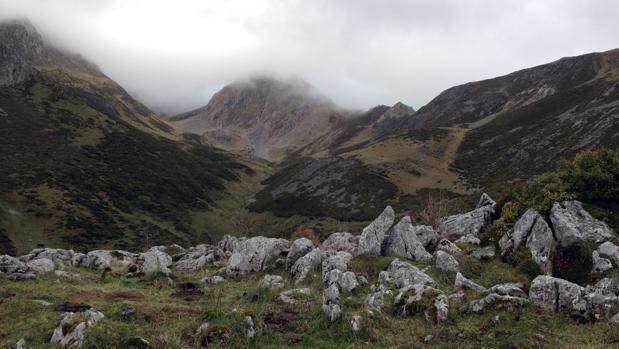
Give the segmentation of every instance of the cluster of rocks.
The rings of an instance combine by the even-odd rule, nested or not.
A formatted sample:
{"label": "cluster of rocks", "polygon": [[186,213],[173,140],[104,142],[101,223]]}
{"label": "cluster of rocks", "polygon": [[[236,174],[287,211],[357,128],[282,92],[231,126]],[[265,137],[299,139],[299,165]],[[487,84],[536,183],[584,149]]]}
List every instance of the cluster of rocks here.
{"label": "cluster of rocks", "polygon": [[[552,276],[551,254],[554,245],[567,246],[579,241],[598,243],[598,248],[593,252],[594,272],[602,272],[619,265],[619,247],[609,241],[617,236],[606,224],[591,217],[577,200],[553,204],[548,221],[535,210],[529,209],[499,241],[500,255],[505,256],[526,248],[544,273],[533,280],[527,295],[522,284],[503,283],[487,287],[467,278],[461,273],[458,258],[463,255],[462,244],[480,245],[479,233],[495,216],[496,202],[484,193],[473,211],[441,219],[437,228],[426,225],[415,225],[408,215],[396,222],[394,210],[389,206],[357,236],[347,232],[332,233],[320,246],[305,237],[292,241],[258,236],[249,238],[226,235],[216,246],[203,244],[186,249],[179,246],[156,246],[141,254],[117,250],[96,250],[85,254],[63,249],[37,249],[22,257],[0,256],[0,271],[12,279],[30,279],[41,273],[54,272],[60,277],[80,277],[65,271],[68,266],[106,271],[116,266],[123,266],[130,276],[141,276],[150,273],[194,272],[213,266],[219,268],[219,274],[238,275],[269,270],[285,270],[294,284],[298,284],[311,275],[319,277],[324,286],[322,294],[322,310],[329,321],[334,322],[342,318],[341,300],[363,289],[369,291],[364,297],[363,308],[370,314],[383,311],[388,304],[396,313],[405,314],[422,311],[427,320],[436,323],[449,321],[450,306],[474,298],[466,308],[475,314],[499,303],[517,307],[532,302],[552,311],[560,311],[592,320],[603,319],[619,323],[619,279],[604,279],[593,286],[582,286]],[[279,292],[277,299],[284,304],[299,304],[313,295],[310,288],[287,288],[283,275],[266,274],[258,285],[261,289]],[[375,284],[369,285],[366,277],[351,270],[353,258],[359,254],[396,257],[385,270],[380,271]],[[451,275],[457,291],[449,294],[439,289],[437,284],[426,272],[431,265]],[[61,325],[54,334],[54,342],[79,341],[79,332],[101,319],[87,315],[84,325],[69,332]],[[496,252],[492,245],[469,250],[470,257],[483,261],[495,258]],[[363,316],[353,313],[349,324],[354,332],[362,330]],[[205,276],[202,281],[208,284],[226,282],[222,275]],[[252,318],[246,320],[247,336],[256,334]],[[401,259],[407,259],[426,266],[422,269]],[[65,314],[64,322],[73,322],[70,314]]]}

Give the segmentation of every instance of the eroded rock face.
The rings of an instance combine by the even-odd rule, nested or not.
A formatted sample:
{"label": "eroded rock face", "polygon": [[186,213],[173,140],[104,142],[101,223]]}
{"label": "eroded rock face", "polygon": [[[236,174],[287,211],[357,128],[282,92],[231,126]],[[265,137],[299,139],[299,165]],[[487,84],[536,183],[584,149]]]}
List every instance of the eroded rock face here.
{"label": "eroded rock face", "polygon": [[29,269],[34,272],[37,273],[45,273],[52,272],[55,270],[55,266],[54,262],[50,259],[46,258],[39,258],[30,261],[26,263]]}
{"label": "eroded rock face", "polygon": [[611,228],[605,223],[594,218],[582,207],[582,203],[578,201],[565,201],[553,204],[550,214],[550,219],[552,223],[558,243],[564,246],[569,246],[575,242],[580,241],[590,241],[600,243],[617,237]]}
{"label": "eroded rock face", "polygon": [[306,238],[300,238],[291,243],[290,250],[286,258],[286,269],[289,270],[295,263],[298,259],[304,256],[308,253],[314,249],[314,243],[310,240]]}
{"label": "eroded rock face", "polygon": [[365,253],[378,256],[381,255],[383,244],[389,230],[394,223],[395,217],[395,213],[391,206],[387,206],[383,212],[369,225],[363,229],[362,233],[359,239],[358,253]]}
{"label": "eroded rock face", "polygon": [[409,263],[400,261],[395,258],[389,266],[387,272],[389,273],[391,281],[396,287],[401,288],[410,285],[420,284],[425,285],[429,285],[434,284],[434,280],[424,272]]}
{"label": "eroded rock face", "polygon": [[172,258],[168,254],[164,252],[162,246],[151,247],[147,252],[140,254],[140,257],[138,257],[142,262],[138,269],[142,273],[146,274],[160,272],[167,275],[171,273],[172,262]]}
{"label": "eroded rock face", "polygon": [[239,243],[234,251],[228,261],[227,268],[227,273],[238,273],[255,272],[263,270],[270,261],[274,260],[288,252],[289,241],[284,239],[269,238],[258,236],[246,240]]}
{"label": "eroded rock face", "polygon": [[537,277],[532,281],[529,292],[529,296],[530,300],[546,309],[557,312],[564,312],[587,319],[591,318],[591,308],[586,298],[585,288],[566,280],[543,275]]}
{"label": "eroded rock face", "polygon": [[554,238],[552,231],[542,216],[535,209],[529,209],[523,215],[507,233],[500,239],[499,243],[500,251],[503,256],[518,250],[521,246],[526,246],[529,250],[533,259],[540,267],[545,274],[552,274],[552,262],[550,258],[551,249]]}
{"label": "eroded rock face", "polygon": [[244,237],[238,238],[234,236],[230,235],[224,235],[224,236],[220,242],[218,243],[217,247],[226,253],[232,253],[236,250],[240,243],[245,242],[243,241],[248,240]]}
{"label": "eroded rock face", "polygon": [[439,223],[439,229],[445,238],[453,240],[469,234],[476,237],[484,226],[488,224],[492,221],[492,217],[495,213],[495,209],[496,203],[485,192],[481,197],[479,202],[475,210],[462,214],[449,216],[441,219]]}
{"label": "eroded rock face", "polygon": [[17,258],[7,255],[0,255],[0,272],[7,274],[20,273],[26,273],[28,269],[28,266]]}
{"label": "eroded rock face", "polygon": [[344,272],[348,270],[352,261],[353,257],[349,252],[340,251],[335,253],[327,254],[326,258],[322,262],[322,276],[323,282],[327,282],[329,278],[329,273],[333,270],[339,270],[340,272]]}
{"label": "eroded rock face", "polygon": [[338,232],[330,235],[321,245],[321,249],[324,251],[328,251],[335,252],[342,251],[347,252],[353,255],[357,253],[358,237],[355,236],[348,232]]}
{"label": "eroded rock face", "polygon": [[422,232],[428,230],[434,231],[431,226],[413,226],[409,216],[404,216],[391,230],[385,242],[385,255],[401,257],[428,263],[433,257],[426,251],[422,242],[419,238],[418,233],[422,236],[426,233]]}

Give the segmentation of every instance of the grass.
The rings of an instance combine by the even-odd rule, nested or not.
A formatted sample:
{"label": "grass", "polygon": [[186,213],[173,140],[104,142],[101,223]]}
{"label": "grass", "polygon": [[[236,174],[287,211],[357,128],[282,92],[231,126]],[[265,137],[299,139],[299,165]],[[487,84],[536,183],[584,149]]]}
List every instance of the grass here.
{"label": "grass", "polygon": [[[295,305],[284,305],[277,301],[277,292],[258,289],[259,281],[266,272],[283,275],[288,289],[294,287],[289,277],[282,269],[227,278],[223,284],[199,286],[205,295],[197,301],[187,301],[173,297],[176,283],[187,282],[199,283],[201,277],[218,273],[214,268],[196,273],[174,275],[172,282],[162,275],[154,275],[141,279],[112,275],[103,280],[98,273],[80,269],[81,279],[70,282],[59,280],[52,274],[40,276],[36,281],[10,282],[0,275],[1,290],[0,323],[11,325],[0,327],[0,347],[11,346],[24,336],[32,348],[48,347],[48,341],[63,314],[53,310],[54,306],[67,301],[88,303],[106,315],[101,323],[87,330],[85,348],[193,348],[202,338],[196,334],[196,329],[205,322],[209,323],[208,339],[212,348],[362,348],[385,347],[477,348],[482,347],[505,348],[592,348],[613,346],[619,343],[619,333],[608,322],[580,323],[560,314],[548,313],[534,306],[513,309],[497,306],[480,314],[466,312],[467,304],[477,296],[470,293],[463,303],[450,305],[450,318],[446,324],[428,323],[420,309],[406,316],[392,314],[388,303],[383,312],[371,315],[362,310],[362,303],[369,289],[367,285],[351,295],[342,295],[343,318],[335,323],[329,323],[321,311],[323,286],[319,275],[311,276],[298,287],[311,287],[312,294]],[[513,269],[496,260],[475,264],[465,256],[459,259],[465,275],[486,286],[499,282],[517,281],[521,276],[506,271]],[[358,256],[353,260],[352,269],[359,274],[367,274],[371,282],[375,281],[378,271],[385,269],[393,258]],[[442,272],[432,267],[427,271],[447,293],[453,291],[453,274]],[[298,314],[298,319],[279,325],[268,323],[265,319],[284,311]],[[244,336],[244,319],[246,315],[253,316],[257,334],[252,340]],[[356,313],[363,317],[363,331],[357,334],[351,332],[348,321]],[[51,307],[39,304],[40,300],[52,303]],[[498,322],[492,321],[496,314]]]}

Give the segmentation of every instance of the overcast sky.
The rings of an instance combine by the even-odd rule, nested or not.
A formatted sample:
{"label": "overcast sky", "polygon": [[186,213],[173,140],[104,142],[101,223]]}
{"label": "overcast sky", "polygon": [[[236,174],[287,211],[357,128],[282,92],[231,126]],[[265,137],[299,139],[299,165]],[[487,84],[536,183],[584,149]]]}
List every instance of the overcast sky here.
{"label": "overcast sky", "polygon": [[183,111],[206,104],[214,92],[233,80],[250,74],[267,72],[301,77],[339,104],[348,108],[365,109],[378,104],[390,105],[401,100],[417,109],[448,87],[466,82],[488,78],[569,56],[619,47],[619,0],[525,0],[509,1],[487,0],[246,0],[0,0],[0,17],[26,16],[52,42],[79,53],[100,66],[104,72],[149,106],[171,112]]}

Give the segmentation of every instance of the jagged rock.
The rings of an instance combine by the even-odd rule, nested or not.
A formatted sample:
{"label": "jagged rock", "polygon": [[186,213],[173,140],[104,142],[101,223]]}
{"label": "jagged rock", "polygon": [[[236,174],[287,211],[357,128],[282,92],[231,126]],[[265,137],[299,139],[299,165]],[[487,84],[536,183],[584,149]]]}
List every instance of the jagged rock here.
{"label": "jagged rock", "polygon": [[86,268],[99,270],[103,270],[111,267],[113,258],[110,251],[102,250],[94,250],[96,251],[91,251],[86,254],[76,253],[72,259],[72,263],[74,266]]}
{"label": "jagged rock", "polygon": [[363,229],[362,233],[359,239],[358,249],[358,253],[365,253],[378,256],[381,255],[383,244],[389,230],[394,223],[395,215],[394,210],[388,205],[383,212],[369,225]]}
{"label": "jagged rock", "polygon": [[343,251],[332,253],[327,254],[327,256],[322,262],[322,276],[323,282],[326,282],[327,274],[332,270],[336,269],[342,272],[347,271],[350,266],[353,257],[350,253]]}
{"label": "jagged rock", "polygon": [[609,241],[603,243],[599,246],[597,250],[599,253],[601,255],[609,257],[614,263],[617,266],[619,266],[619,247]]}
{"label": "jagged rock", "polygon": [[384,271],[380,271],[378,277],[378,281],[380,284],[384,284],[392,282],[391,281],[391,277],[390,272],[382,270]]}
{"label": "jagged rock", "polygon": [[290,270],[291,275],[292,275],[295,282],[296,283],[303,281],[311,270],[317,270],[321,264],[323,260],[324,254],[318,247],[297,260],[293,265]]}
{"label": "jagged rock", "polygon": [[245,334],[247,338],[253,338],[255,335],[255,327],[253,319],[251,316],[245,316]]}
{"label": "jagged rock", "polygon": [[302,288],[298,289],[293,289],[285,291],[279,294],[279,300],[284,303],[289,304],[296,304],[297,300],[295,297],[302,296],[309,296],[311,292],[309,288]]}
{"label": "jagged rock", "polygon": [[424,285],[434,284],[434,280],[424,272],[409,263],[400,261],[396,257],[389,266],[387,272],[389,272],[392,281],[395,286],[399,288],[405,287],[409,285],[421,284]]}
{"label": "jagged rock", "polygon": [[597,250],[592,252],[592,259],[593,265],[592,272],[597,273],[602,273],[613,268],[613,266],[610,260],[605,258],[600,257],[600,255],[598,251]]}
{"label": "jagged rock", "polygon": [[290,250],[286,258],[285,267],[288,271],[295,264],[298,259],[304,256],[308,253],[314,249],[314,245],[312,241],[306,238],[300,238],[291,243]]}
{"label": "jagged rock", "polygon": [[207,276],[201,279],[201,282],[207,284],[217,284],[222,283],[226,280],[221,276],[216,275],[214,276]]}
{"label": "jagged rock", "polygon": [[192,247],[186,252],[179,255],[175,255],[173,259],[177,259],[173,267],[174,270],[186,272],[195,272],[201,270],[207,265],[212,264],[217,261],[224,259],[225,255],[224,251],[215,246],[206,244],[202,244]]}
{"label": "jagged rock", "polygon": [[357,253],[358,238],[348,232],[338,232],[330,235],[321,245],[321,249],[324,251],[330,251],[335,252],[342,251],[347,252],[353,255]]}
{"label": "jagged rock", "polygon": [[331,304],[329,303],[339,304],[340,298],[340,292],[338,286],[334,284],[331,284],[330,286],[326,288],[323,292],[323,299],[325,304]]}
{"label": "jagged rock", "polygon": [[391,293],[387,290],[380,290],[369,294],[364,301],[363,305],[365,309],[371,310],[381,311],[384,306],[385,302],[385,296]]}
{"label": "jagged rock", "polygon": [[474,235],[470,234],[468,234],[459,238],[455,241],[453,242],[456,244],[465,244],[480,245],[481,242],[479,238]]}
{"label": "jagged rock", "polygon": [[55,264],[54,263],[51,259],[45,258],[38,258],[40,259],[35,259],[30,261],[26,263],[28,267],[32,272],[39,273],[44,273],[53,272],[55,268]]}
{"label": "jagged rock", "polygon": [[72,258],[74,254],[74,250],[70,250],[47,248],[39,248],[31,251],[26,255],[19,257],[24,262],[28,262],[33,260],[45,258],[51,260],[56,264],[61,265],[70,264]]}
{"label": "jagged rock", "polygon": [[351,329],[354,333],[358,333],[362,328],[362,317],[358,315],[353,315],[351,318],[350,323]]}
{"label": "jagged rock", "polygon": [[515,283],[501,283],[503,284],[498,284],[491,287],[484,292],[488,294],[494,293],[500,295],[515,296],[513,297],[527,298],[527,294],[522,290],[523,285]]}
{"label": "jagged rock", "polygon": [[432,226],[428,225],[414,225],[414,231],[417,238],[427,250],[435,250],[438,240],[438,234]]}
{"label": "jagged rock", "polygon": [[7,274],[20,273],[26,273],[28,269],[28,266],[17,258],[7,255],[0,255],[0,272]]}
{"label": "jagged rock", "polygon": [[436,268],[446,271],[457,272],[459,271],[459,264],[457,260],[452,256],[441,250],[436,251]]}
{"label": "jagged rock", "polygon": [[550,258],[551,249],[554,238],[552,231],[542,216],[535,209],[529,209],[523,215],[515,224],[499,241],[500,253],[504,256],[517,250],[524,245],[530,250],[532,258],[540,267],[545,274],[552,274],[552,262]]}
{"label": "jagged rock", "polygon": [[615,238],[616,234],[609,228],[607,224],[594,218],[582,207],[582,203],[578,201],[566,201],[553,204],[550,214],[550,219],[554,229],[556,238],[560,245],[565,246],[569,246],[577,241],[590,241],[600,243]]}
{"label": "jagged rock", "polygon": [[17,281],[32,280],[36,279],[36,274],[30,272],[26,273],[16,272],[17,273],[12,273],[7,276],[9,280]]}
{"label": "jagged rock", "polygon": [[514,306],[522,306],[528,302],[527,298],[518,297],[507,295],[502,295],[495,293],[489,293],[484,297],[478,300],[472,301],[469,305],[469,311],[477,313],[482,311],[488,306],[493,305],[497,303],[507,303]]}
{"label": "jagged rock", "polygon": [[330,322],[334,322],[340,319],[342,314],[341,307],[337,304],[323,304],[322,309],[323,313],[326,315]]}
{"label": "jagged rock", "polygon": [[283,288],[284,286],[284,281],[282,277],[278,275],[272,275],[268,274],[263,277],[263,278],[260,283],[260,288],[265,289],[276,289]]}
{"label": "jagged rock", "polygon": [[452,255],[459,256],[464,254],[463,250],[459,248],[456,244],[446,239],[441,239],[438,243],[436,249],[442,251],[443,251]]}
{"label": "jagged rock", "polygon": [[459,238],[465,235],[470,234],[476,237],[484,226],[492,221],[492,216],[494,215],[496,203],[488,195],[484,193],[481,197],[475,210],[462,214],[449,216],[441,219],[439,223],[439,230],[442,232],[443,236],[451,240]]}
{"label": "jagged rock", "polygon": [[565,312],[575,316],[579,316],[588,319],[591,315],[591,309],[586,297],[584,288],[569,281],[544,275],[539,275],[532,281],[529,292],[529,298],[535,303],[546,309],[557,312]]}
{"label": "jagged rock", "polygon": [[408,313],[410,308],[412,310],[411,304],[418,302],[425,298],[432,298],[437,296],[443,292],[430,286],[422,284],[410,284],[400,289],[397,295],[394,300],[394,306],[400,309],[400,313],[403,315]]}
{"label": "jagged rock", "polygon": [[255,272],[260,271],[266,268],[269,261],[276,259],[284,253],[288,253],[289,241],[284,239],[269,238],[257,236],[238,243],[233,253],[228,261],[227,268],[227,273],[238,273]]}
{"label": "jagged rock", "polygon": [[436,318],[438,322],[443,322],[447,320],[448,319],[449,309],[449,299],[446,295],[442,294],[441,294],[436,297],[436,298],[434,302],[434,306],[436,311]]}
{"label": "jagged rock", "polygon": [[232,253],[236,251],[240,244],[247,240],[245,237],[238,238],[234,236],[226,234],[218,244],[217,247],[226,253]]}
{"label": "jagged rock", "polygon": [[475,250],[471,255],[472,257],[477,259],[480,260],[484,260],[491,259],[495,257],[495,250],[494,246],[488,246]]}
{"label": "jagged rock", "polygon": [[[96,310],[89,309],[83,312],[77,313],[70,312],[64,313],[63,318],[58,326],[54,331],[50,343],[56,343],[63,347],[72,347],[81,348],[84,340],[86,329],[91,326],[99,322],[103,319],[104,315]],[[71,324],[76,322],[79,321],[75,326],[71,328]]]}
{"label": "jagged rock", "polygon": [[459,272],[456,275],[455,280],[455,284],[454,282],[455,287],[463,289],[468,289],[472,290],[476,292],[485,292],[486,288],[470,280],[465,277]]}
{"label": "jagged rock", "polygon": [[431,261],[432,257],[425,249],[422,242],[419,240],[417,231],[431,229],[433,228],[429,226],[413,226],[409,216],[405,216],[392,228],[385,242],[385,255],[392,256],[402,257],[427,263]]}

